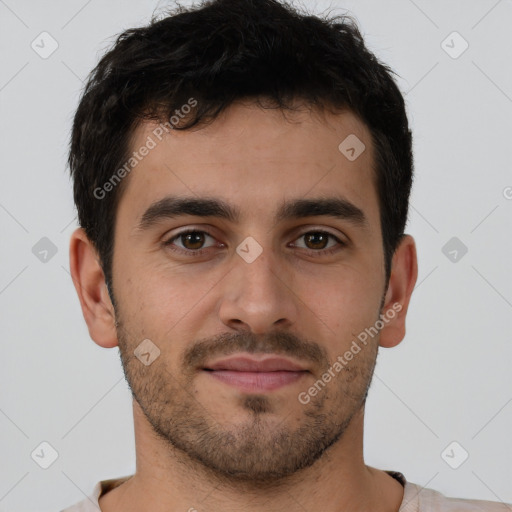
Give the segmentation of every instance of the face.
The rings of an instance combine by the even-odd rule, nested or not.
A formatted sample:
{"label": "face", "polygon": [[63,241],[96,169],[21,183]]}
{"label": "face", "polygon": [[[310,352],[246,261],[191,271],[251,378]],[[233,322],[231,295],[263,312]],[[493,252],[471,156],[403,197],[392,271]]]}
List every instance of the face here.
{"label": "face", "polygon": [[[338,370],[336,365],[363,331],[378,321],[385,287],[384,259],[370,133],[363,123],[350,113],[320,115],[306,110],[284,116],[281,112],[238,103],[207,127],[168,134],[161,141],[154,135],[157,124],[143,123],[132,142],[135,151],[152,138],[157,144],[130,174],[118,207],[113,264],[113,287],[120,350],[125,373],[139,407],[158,436],[193,461],[233,479],[266,482],[284,477],[312,464],[341,437],[364,403],[373,372],[377,352],[378,334]],[[337,148],[351,134],[367,146],[358,158],[350,160]],[[331,377],[326,383],[325,374],[331,368]]]}

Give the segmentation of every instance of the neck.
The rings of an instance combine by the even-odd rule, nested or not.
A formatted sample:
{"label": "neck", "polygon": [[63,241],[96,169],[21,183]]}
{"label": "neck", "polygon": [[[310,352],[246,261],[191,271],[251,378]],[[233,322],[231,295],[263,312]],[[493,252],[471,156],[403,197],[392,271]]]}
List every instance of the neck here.
{"label": "neck", "polygon": [[156,435],[137,404],[134,400],[134,417],[136,449],[136,473],[128,481],[100,498],[99,504],[103,512],[127,512],[144,510],[172,512],[194,511],[225,512],[243,509],[247,512],[285,511],[289,512],[318,511],[352,512],[367,510],[390,512],[397,512],[403,499],[403,487],[395,480],[385,473],[365,465],[363,458],[363,438],[364,406],[354,417],[342,437],[323,454],[313,465],[287,477],[267,485],[234,481],[219,475],[170,445]]}

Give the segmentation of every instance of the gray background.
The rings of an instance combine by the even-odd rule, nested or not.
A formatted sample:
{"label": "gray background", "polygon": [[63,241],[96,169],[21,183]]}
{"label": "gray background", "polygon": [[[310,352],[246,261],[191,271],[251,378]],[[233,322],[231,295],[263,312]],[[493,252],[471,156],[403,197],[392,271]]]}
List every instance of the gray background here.
{"label": "gray background", "polygon": [[[409,480],[454,496],[512,502],[512,376],[512,336],[509,329],[512,317],[512,176],[510,158],[512,127],[512,2],[503,0],[455,1],[397,0],[384,2],[376,0],[333,2],[305,2],[317,12],[330,5],[340,14],[348,10],[359,23],[369,48],[400,74],[399,85],[405,96],[415,140],[416,177],[408,232],[416,238],[419,256],[419,280],[411,302],[406,340],[395,349],[382,349],[368,400],[365,439],[366,463],[380,468],[402,471]],[[134,469],[134,447],[130,392],[123,378],[117,350],[100,349],[90,340],[69,274],[68,241],[77,223],[65,160],[71,121],[84,78],[119,31],[146,23],[155,9],[166,4],[146,1],[55,0],[48,2],[0,0],[0,166],[1,172],[0,207],[1,239],[0,296],[2,358],[0,376],[0,511],[56,511],[83,498],[98,480],[131,474]],[[30,455],[45,440],[58,452],[58,459],[47,469],[42,469]],[[59,45],[56,51],[44,60],[30,45],[49,51],[52,43],[42,32],[46,30]],[[39,464],[51,455],[39,448]],[[43,237],[48,237],[57,252],[53,254]],[[457,245],[442,249],[455,236]],[[462,459],[466,450],[470,457],[455,470]],[[469,249],[462,257],[461,242]],[[460,56],[466,40],[470,47]]]}

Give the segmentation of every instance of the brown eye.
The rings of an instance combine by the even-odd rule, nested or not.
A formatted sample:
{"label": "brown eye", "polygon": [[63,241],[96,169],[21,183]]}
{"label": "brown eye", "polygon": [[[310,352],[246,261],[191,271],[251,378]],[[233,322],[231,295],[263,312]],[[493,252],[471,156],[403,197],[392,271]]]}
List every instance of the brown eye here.
{"label": "brown eye", "polygon": [[203,250],[207,238],[211,238],[213,241],[213,237],[204,231],[194,230],[191,230],[179,233],[164,243],[165,246],[168,246],[172,249],[177,251],[194,253],[194,252]]}
{"label": "brown eye", "polygon": [[204,243],[205,237],[203,233],[199,232],[191,232],[193,233],[181,234],[180,239],[183,245],[186,249],[195,250],[201,249],[201,247]]}
{"label": "brown eye", "polygon": [[[327,253],[335,251],[341,246],[347,245],[331,233],[323,231],[311,231],[301,235],[298,240],[304,239],[305,247],[301,247],[315,252],[325,251]],[[334,245],[328,246],[328,245],[330,239],[335,241]],[[302,246],[297,244],[297,248]]]}
{"label": "brown eye", "polygon": [[329,239],[331,236],[321,232],[316,233],[309,233],[304,236],[305,241],[307,246],[312,249],[319,250],[325,249]]}

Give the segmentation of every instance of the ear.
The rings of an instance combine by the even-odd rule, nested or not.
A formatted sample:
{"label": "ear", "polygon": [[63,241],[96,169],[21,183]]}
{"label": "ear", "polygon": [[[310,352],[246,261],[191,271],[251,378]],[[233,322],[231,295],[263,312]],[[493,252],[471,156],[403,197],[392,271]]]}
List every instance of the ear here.
{"label": "ear", "polygon": [[417,280],[418,271],[416,247],[414,240],[410,235],[404,235],[393,257],[391,272],[383,308],[381,315],[384,315],[384,326],[380,332],[380,340],[379,345],[386,348],[390,348],[399,344],[405,336],[406,331],[405,322],[410,299]]}
{"label": "ear", "polygon": [[105,281],[105,278],[96,249],[85,233],[84,229],[80,228],[72,233],[70,243],[70,269],[73,282],[79,298],[84,318],[87,324],[90,336],[100,347],[109,348],[117,346],[118,342],[115,324],[115,314]]}

